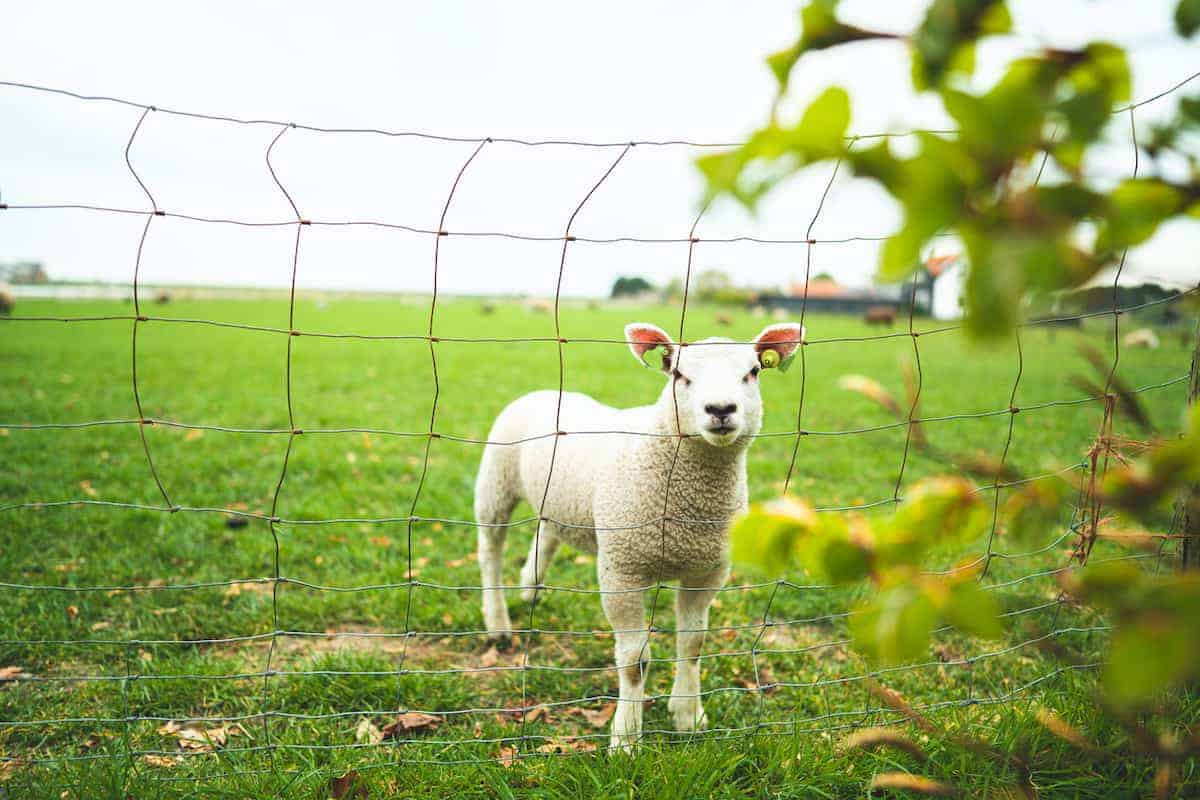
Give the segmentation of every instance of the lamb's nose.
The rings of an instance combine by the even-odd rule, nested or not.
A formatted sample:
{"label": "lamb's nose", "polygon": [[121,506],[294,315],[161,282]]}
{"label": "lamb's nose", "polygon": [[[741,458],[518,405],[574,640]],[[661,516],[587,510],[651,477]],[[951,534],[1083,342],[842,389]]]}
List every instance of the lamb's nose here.
{"label": "lamb's nose", "polygon": [[714,417],[723,418],[728,416],[737,411],[737,405],[733,403],[723,405],[713,404],[708,404],[704,407],[706,412]]}

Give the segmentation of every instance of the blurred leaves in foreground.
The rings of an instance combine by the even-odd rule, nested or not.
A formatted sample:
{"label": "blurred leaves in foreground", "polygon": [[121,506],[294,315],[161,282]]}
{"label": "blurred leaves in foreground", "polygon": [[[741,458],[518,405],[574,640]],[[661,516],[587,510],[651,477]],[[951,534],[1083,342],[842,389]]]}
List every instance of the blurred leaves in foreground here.
{"label": "blurred leaves in foreground", "polygon": [[[880,249],[879,278],[897,282],[920,268],[922,252],[935,236],[952,232],[962,243],[969,267],[964,300],[968,332],[984,336],[999,336],[1017,323],[1026,294],[1077,287],[1120,259],[1125,249],[1148,240],[1163,222],[1184,215],[1200,219],[1200,164],[1193,138],[1200,133],[1200,96],[1183,98],[1176,113],[1135,139],[1142,173],[1104,189],[1084,175],[1085,156],[1102,140],[1120,105],[1130,103],[1131,74],[1125,51],[1110,42],[1091,42],[1074,49],[1047,49],[1012,61],[1000,78],[984,90],[971,90],[977,41],[1011,32],[1012,20],[1002,0],[933,0],[918,28],[908,36],[914,89],[937,94],[956,127],[954,135],[918,131],[912,155],[899,154],[887,136],[866,145],[851,133],[850,96],[837,85],[824,89],[794,121],[780,113],[794,67],[807,53],[865,41],[903,38],[891,33],[868,30],[839,20],[837,0],[810,0],[800,11],[801,33],[794,44],[766,59],[779,84],[770,117],[741,147],[697,159],[710,196],[728,195],[752,210],[765,195],[807,165],[832,160],[877,183],[900,204],[904,221]],[[1181,0],[1174,20],[1181,36],[1192,36],[1200,25],[1196,0]],[[1054,164],[1053,179],[1041,182],[1045,162]]]}

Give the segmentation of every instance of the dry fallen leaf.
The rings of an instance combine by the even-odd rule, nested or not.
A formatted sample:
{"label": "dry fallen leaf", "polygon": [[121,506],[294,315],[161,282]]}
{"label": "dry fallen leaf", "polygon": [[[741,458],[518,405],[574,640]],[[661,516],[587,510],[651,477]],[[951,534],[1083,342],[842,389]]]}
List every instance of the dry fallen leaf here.
{"label": "dry fallen leaf", "polygon": [[546,722],[551,722],[551,717],[548,707],[539,703],[535,700],[529,699],[523,708],[507,708],[495,714],[497,721],[503,724],[511,720],[521,721],[522,719],[527,723],[534,722],[540,719]]}
{"label": "dry fallen leaf", "polygon": [[519,757],[518,749],[512,747],[501,747],[497,760],[502,766],[511,767],[515,765]]}
{"label": "dry fallen leaf", "polygon": [[23,762],[16,760],[0,761],[0,784],[10,779],[21,766],[23,766]]}
{"label": "dry fallen leaf", "polygon": [[95,498],[98,494],[97,490],[93,487],[90,480],[84,480],[79,483],[80,488],[88,495]]}
{"label": "dry fallen leaf", "polygon": [[581,716],[594,728],[600,728],[605,727],[608,721],[612,720],[612,716],[617,710],[617,704],[613,702],[608,702],[596,709],[587,709],[577,705],[572,705],[571,708],[565,710],[568,714]]}
{"label": "dry fallen leaf", "polygon": [[184,436],[185,441],[194,441],[200,438],[204,435],[204,431],[201,429],[190,429]]}
{"label": "dry fallen leaf", "polygon": [[351,770],[343,775],[331,778],[329,785],[329,793],[333,800],[343,800],[347,798],[354,800],[365,800],[369,797],[367,786],[356,771]]}
{"label": "dry fallen leaf", "polygon": [[152,767],[167,768],[173,767],[182,762],[182,757],[176,756],[168,756],[153,754],[146,754],[140,757],[144,763]]}
{"label": "dry fallen leaf", "polygon": [[0,667],[0,683],[15,681],[33,677],[21,667],[17,666],[7,666],[5,667]]}
{"label": "dry fallen leaf", "polygon": [[381,548],[389,548],[393,545],[393,541],[389,536],[372,536],[369,541],[374,545]]}
{"label": "dry fallen leaf", "polygon": [[479,662],[481,667],[492,667],[497,665],[499,661],[499,653],[496,646],[493,645],[486,651],[482,655]]}
{"label": "dry fallen leaf", "polygon": [[758,681],[756,682],[752,676],[745,677],[741,682],[745,688],[760,691],[764,693],[772,693],[777,687],[773,674],[768,666],[763,665],[758,668]]}
{"label": "dry fallen leaf", "polygon": [[610,721],[616,710],[616,702],[611,701],[604,704],[598,709],[580,708],[580,712],[594,728],[603,728]]}
{"label": "dry fallen leaf", "polygon": [[458,568],[463,566],[467,563],[465,558],[463,559],[453,559],[446,562],[446,566],[452,568]]}
{"label": "dry fallen leaf", "polygon": [[597,749],[596,742],[569,736],[567,737],[554,737],[549,739],[542,745],[537,748],[537,752],[557,754],[575,752],[591,752]]}
{"label": "dry fallen leaf", "polygon": [[99,621],[92,624],[90,630],[94,632],[103,630],[107,629],[111,626],[111,622],[107,621]]}
{"label": "dry fallen leaf", "polygon": [[79,610],[77,606],[73,605],[69,605],[66,609],[67,615],[72,618],[77,618],[79,615]]}
{"label": "dry fallen leaf", "polygon": [[367,717],[363,717],[360,721],[355,732],[355,740],[360,743],[377,744],[383,741],[384,736],[382,731]]}
{"label": "dry fallen leaf", "polygon": [[175,736],[180,749],[199,752],[209,752],[225,746],[230,736],[239,735],[246,735],[246,731],[238,724],[222,725],[209,728],[201,728],[197,726],[184,726],[174,721],[168,721],[159,727],[155,732],[165,736]]}
{"label": "dry fallen leaf", "polygon": [[406,712],[397,716],[395,720],[384,727],[381,732],[384,739],[403,739],[408,734],[422,733],[436,729],[443,721],[441,717],[421,712]]}

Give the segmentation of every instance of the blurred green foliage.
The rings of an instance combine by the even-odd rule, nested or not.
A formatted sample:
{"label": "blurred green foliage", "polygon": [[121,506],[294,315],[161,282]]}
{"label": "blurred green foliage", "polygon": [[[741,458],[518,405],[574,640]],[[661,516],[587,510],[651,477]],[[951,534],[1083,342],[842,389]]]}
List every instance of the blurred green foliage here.
{"label": "blurred green foliage", "polygon": [[[968,331],[980,336],[1001,336],[1017,322],[1025,295],[1078,286],[1118,260],[1125,249],[1149,239],[1164,221],[1182,215],[1200,218],[1200,166],[1184,144],[1186,136],[1200,128],[1200,98],[1184,98],[1175,116],[1152,130],[1141,145],[1147,176],[1128,179],[1108,191],[1096,187],[1083,175],[1084,154],[1102,139],[1118,105],[1130,102],[1130,70],[1122,48],[1096,41],[1074,50],[1049,49],[1013,61],[993,86],[977,92],[970,87],[976,43],[982,38],[1010,33],[1012,23],[1005,4],[997,0],[934,0],[917,30],[908,36],[914,89],[936,93],[958,129],[955,136],[918,132],[915,154],[897,155],[888,137],[865,147],[850,134],[851,109],[848,94],[836,85],[823,90],[794,124],[779,118],[778,107],[787,94],[793,68],[806,53],[866,40],[897,39],[895,34],[866,30],[838,21],[836,0],[813,0],[800,11],[802,32],[794,44],[766,60],[778,81],[778,96],[770,118],[742,147],[698,159],[710,195],[730,195],[752,210],[762,197],[806,165],[836,159],[859,176],[873,179],[900,203],[904,222],[880,250],[879,278],[899,282],[919,268],[922,251],[935,235],[952,231],[963,243],[969,266],[964,302]],[[1200,26],[1200,3],[1184,0],[1176,13],[1176,30],[1188,37]],[[1193,168],[1186,179],[1168,177],[1157,167],[1165,157],[1184,158]],[[1058,167],[1058,178],[1045,184],[1029,179],[1043,154]]]}

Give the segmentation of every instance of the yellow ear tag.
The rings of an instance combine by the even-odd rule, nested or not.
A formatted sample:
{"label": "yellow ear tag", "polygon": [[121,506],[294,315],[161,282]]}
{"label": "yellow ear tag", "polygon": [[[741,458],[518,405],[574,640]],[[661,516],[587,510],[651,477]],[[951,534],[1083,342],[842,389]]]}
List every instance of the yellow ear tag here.
{"label": "yellow ear tag", "polygon": [[780,362],[780,358],[778,352],[773,349],[768,349],[763,351],[760,357],[761,364],[765,368],[773,368],[778,366]]}

